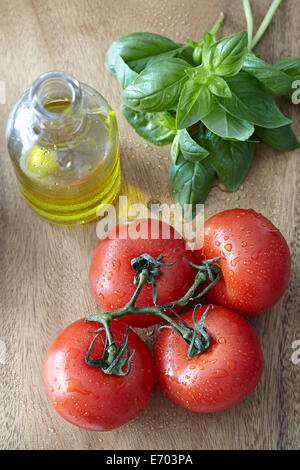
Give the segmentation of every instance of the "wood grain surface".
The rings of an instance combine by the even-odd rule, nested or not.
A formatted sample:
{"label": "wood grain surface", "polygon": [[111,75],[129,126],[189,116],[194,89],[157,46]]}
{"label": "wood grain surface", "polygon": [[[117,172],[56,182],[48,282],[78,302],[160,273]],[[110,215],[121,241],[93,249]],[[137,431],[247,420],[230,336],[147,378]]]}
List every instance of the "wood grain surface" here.
{"label": "wood grain surface", "polygon": [[[151,0],[0,0],[0,81],[5,84],[6,102],[1,104],[0,167],[1,312],[0,321],[0,340],[5,349],[0,366],[0,449],[275,449],[296,449],[300,447],[299,425],[300,366],[291,361],[293,341],[300,340],[300,207],[299,202],[300,180],[299,152],[281,153],[262,145],[257,146],[255,160],[246,179],[237,193],[228,194],[215,185],[205,204],[205,218],[221,210],[234,207],[253,208],[268,217],[282,231],[290,246],[293,262],[291,278],[287,292],[279,303],[269,311],[249,320],[258,332],[265,358],[265,369],[259,386],[246,400],[227,411],[204,415],[189,412],[174,405],[164,397],[157,386],[148,408],[131,423],[109,433],[95,433],[82,430],[66,422],[53,410],[47,397],[42,378],[43,361],[50,344],[58,333],[71,322],[98,310],[89,288],[88,271],[92,254],[97,242],[96,223],[75,227],[58,227],[42,221],[22,201],[5,145],[5,128],[9,110],[20,96],[41,73],[51,70],[64,70],[99,90],[114,108],[119,123],[122,182],[121,194],[129,196],[131,202],[147,203],[153,200],[173,204],[168,180],[169,146],[161,148],[148,144],[135,134],[120,113],[120,87],[104,66],[105,53],[112,41],[123,35],[136,31],[156,32],[184,42],[187,36],[195,40],[200,39],[202,31],[210,29],[221,10],[226,15],[222,35],[234,33],[246,28],[241,0]],[[266,34],[255,50],[270,63],[287,56],[299,56],[300,0],[284,0]],[[281,108],[293,121],[294,129],[300,137],[299,108],[282,99]],[[252,0],[256,29],[271,2],[266,0]],[[151,329],[141,333],[151,347],[155,337],[155,330]]]}

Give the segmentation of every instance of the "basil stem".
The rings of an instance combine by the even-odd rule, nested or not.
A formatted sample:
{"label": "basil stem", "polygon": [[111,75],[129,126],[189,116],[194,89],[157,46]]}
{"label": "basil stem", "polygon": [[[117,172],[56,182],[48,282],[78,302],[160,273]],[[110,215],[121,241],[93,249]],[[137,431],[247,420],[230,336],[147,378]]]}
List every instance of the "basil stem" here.
{"label": "basil stem", "polygon": [[282,0],[273,0],[273,2],[270,7],[266,15],[256,33],[252,41],[251,46],[251,50],[255,47],[260,40],[264,34],[270,23],[276,11],[280,4],[281,4]]}
{"label": "basil stem", "polygon": [[248,48],[249,52],[251,50],[251,46],[253,33],[253,19],[252,12],[249,0],[243,0],[244,11],[246,19],[247,24],[248,40]]}

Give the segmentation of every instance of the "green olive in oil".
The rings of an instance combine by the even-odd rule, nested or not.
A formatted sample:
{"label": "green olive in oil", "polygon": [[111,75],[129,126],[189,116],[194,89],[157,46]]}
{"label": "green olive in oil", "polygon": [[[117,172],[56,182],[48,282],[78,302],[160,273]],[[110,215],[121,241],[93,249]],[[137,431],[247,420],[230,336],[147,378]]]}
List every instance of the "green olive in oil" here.
{"label": "green olive in oil", "polygon": [[102,95],[92,88],[79,82],[71,76],[63,72],[49,72],[38,78],[27,93],[22,96],[11,112],[8,120],[6,134],[8,150],[13,164],[22,194],[29,205],[45,220],[59,224],[70,225],[87,223],[101,215],[101,207],[114,201],[118,194],[120,186],[120,170],[117,122],[113,111]]}

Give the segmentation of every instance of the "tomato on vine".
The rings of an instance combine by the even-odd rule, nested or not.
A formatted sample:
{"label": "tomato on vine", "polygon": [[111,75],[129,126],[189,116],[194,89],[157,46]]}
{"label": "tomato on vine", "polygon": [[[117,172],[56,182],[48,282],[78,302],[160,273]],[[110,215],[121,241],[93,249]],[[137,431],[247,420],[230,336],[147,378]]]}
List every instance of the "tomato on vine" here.
{"label": "tomato on vine", "polygon": [[72,424],[85,429],[97,431],[107,431],[118,427],[135,418],[147,405],[151,397],[154,386],[154,372],[152,355],[146,344],[130,329],[126,334],[126,326],[115,319],[110,326],[116,344],[122,344],[127,335],[127,353],[125,349],[118,366],[118,371],[106,369],[106,373],[100,368],[104,363],[102,357],[105,347],[105,334],[102,330],[95,333],[90,332],[103,327],[99,322],[88,323],[84,318],[71,324],[60,333],[53,343],[48,352],[44,365],[44,382],[52,405],[61,416]]}
{"label": "tomato on vine", "polygon": [[206,305],[181,315],[182,320],[192,327],[194,322],[198,323],[205,317],[204,327],[206,334],[210,336],[210,345],[205,351],[192,357],[188,357],[188,344],[171,328],[162,328],[156,339],[154,350],[154,358],[157,381],[163,393],[175,403],[192,411],[201,412],[213,412],[223,410],[236,404],[248,396],[259,382],[263,368],[263,357],[261,347],[256,332],[249,322],[240,315],[222,306],[211,307]]}
{"label": "tomato on vine", "polygon": [[[155,220],[157,230],[153,232],[152,219],[141,219],[118,226],[113,236],[108,235],[97,244],[90,268],[90,284],[95,298],[105,311],[91,315],[70,325],[56,338],[47,355],[44,367],[44,380],[52,404],[65,419],[82,428],[101,431],[113,429],[133,419],[147,406],[154,388],[154,366],[158,383],[165,395],[179,405],[195,412],[212,412],[226,409],[246,398],[258,384],[263,370],[263,355],[256,332],[247,320],[240,315],[258,313],[272,306],[281,296],[286,288],[290,272],[290,254],[285,239],[269,220],[252,210],[235,209],[219,213],[207,221],[204,228],[204,245],[201,250],[197,245],[194,253],[188,250],[182,237],[169,225]],[[126,325],[148,326],[165,320],[156,339],[154,350],[154,365],[150,350],[140,338]],[[191,302],[195,303],[204,295],[216,305],[198,305],[192,310],[179,315],[178,311]]]}
{"label": "tomato on vine", "polygon": [[[166,304],[183,296],[192,284],[197,271],[183,258],[182,253],[191,261],[195,261],[193,252],[186,247],[186,243],[179,233],[166,223],[152,219],[138,219],[118,226],[115,232],[108,234],[98,242],[91,261],[89,276],[91,290],[97,302],[105,312],[121,308],[129,302],[136,289],[134,282],[135,272],[130,262],[142,254],[148,254],[153,258],[157,258],[163,255],[163,270],[158,267],[160,273],[155,280],[157,295],[155,299],[157,304]],[[149,312],[132,316],[123,316],[120,320],[131,326],[140,327],[147,327],[163,320]],[[153,283],[147,281],[136,302],[136,306],[144,307],[153,305]]]}
{"label": "tomato on vine", "polygon": [[225,306],[245,315],[252,315],[260,313],[272,307],[283,295],[287,287],[290,275],[291,259],[288,245],[282,234],[267,218],[251,209],[247,210],[241,209],[232,209],[218,213],[206,221],[204,227],[204,243],[202,249],[194,251],[199,262],[206,256],[208,258],[220,256],[218,263],[221,268],[222,276],[218,283],[209,290],[206,295],[207,301]]}

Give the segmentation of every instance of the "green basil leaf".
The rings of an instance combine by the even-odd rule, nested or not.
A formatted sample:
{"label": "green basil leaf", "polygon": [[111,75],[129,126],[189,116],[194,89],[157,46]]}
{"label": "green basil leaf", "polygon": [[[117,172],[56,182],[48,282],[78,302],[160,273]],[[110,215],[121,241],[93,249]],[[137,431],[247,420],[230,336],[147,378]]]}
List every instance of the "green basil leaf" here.
{"label": "green basil leaf", "polygon": [[253,54],[249,53],[244,61],[242,69],[246,72],[253,76],[263,84],[272,94],[280,96],[288,96],[291,94],[292,86],[292,80],[289,75],[267,63]]}
{"label": "green basil leaf", "polygon": [[181,51],[182,53],[184,48],[179,48],[175,50],[163,53],[157,56],[155,56],[151,58],[148,60],[146,65],[144,68],[148,67],[157,61],[161,61],[165,59],[174,58],[182,58],[181,55]]}
{"label": "green basil leaf", "polygon": [[179,139],[180,138],[179,133],[177,133],[173,141],[171,148],[171,158],[174,164],[177,164],[177,159],[179,155],[180,150],[180,146]]}
{"label": "green basil leaf", "polygon": [[252,163],[254,155],[254,143],[242,142],[226,141],[209,131],[208,130],[206,137],[210,151],[209,159],[211,162],[219,178],[225,185],[229,191],[234,192],[237,190],[245,178]]}
{"label": "green basil leaf", "polygon": [[134,110],[124,105],[122,105],[121,109],[123,114],[128,122],[141,137],[147,140],[156,145],[166,145],[172,141],[176,132],[165,125],[165,124],[169,122],[169,118],[168,113],[164,112],[160,113],[145,113]]}
{"label": "green basil leaf", "polygon": [[201,65],[187,69],[185,72],[188,76],[190,78],[196,81],[200,84],[204,84],[207,82],[208,74],[207,69],[201,63]]}
{"label": "green basil leaf", "polygon": [[211,92],[215,95],[219,97],[225,97],[230,98],[232,95],[229,87],[225,80],[223,78],[215,76],[213,76],[208,78],[208,87]]}
{"label": "green basil leaf", "polygon": [[279,128],[269,129],[257,126],[255,128],[255,133],[260,139],[262,141],[268,145],[278,150],[286,152],[294,150],[299,148],[300,146],[296,136],[292,130],[290,125],[286,126],[283,126]]}
{"label": "green basil leaf", "polygon": [[194,67],[193,54],[192,56],[193,50],[193,49],[188,47],[184,45],[172,51],[169,51],[153,57],[149,59],[145,67],[145,68],[157,61],[169,58],[179,58],[185,60],[189,65]]}
{"label": "green basil leaf", "polygon": [[219,40],[210,47],[208,49],[204,48],[203,53],[203,65],[212,73],[219,76],[227,77],[235,75],[240,71],[248,50],[248,35],[246,31],[244,31],[232,35]]}
{"label": "green basil leaf", "polygon": [[159,113],[155,113],[157,116],[158,121],[166,128],[172,131],[174,135],[177,133],[176,120],[170,113],[171,112],[161,112]]}
{"label": "green basil leaf", "polygon": [[253,134],[254,130],[254,126],[245,120],[241,120],[234,117],[228,113],[217,104],[216,104],[211,112],[202,119],[202,121],[207,128],[215,134],[217,134],[219,137],[231,139],[236,139],[240,141],[245,141]]}
{"label": "green basil leaf", "polygon": [[[181,152],[178,153],[176,160],[172,160],[170,167],[170,182],[175,201],[175,203],[179,205],[183,211],[184,218],[191,221],[197,214],[197,204],[203,204],[212,186],[215,176],[214,168],[207,158],[200,162],[198,161],[194,163],[189,161],[184,158]],[[188,208],[184,206],[189,205]]]}
{"label": "green basil leaf", "polygon": [[176,120],[178,129],[187,128],[196,123],[211,111],[213,104],[212,96],[206,85],[199,84],[191,79],[189,79],[185,84],[180,95],[179,102],[177,108]]}
{"label": "green basil leaf", "polygon": [[274,64],[274,67],[283,72],[284,72],[291,77],[295,79],[299,79],[300,77],[300,58],[298,57],[288,57],[279,61]]}
{"label": "green basil leaf", "polygon": [[121,56],[128,66],[137,73],[140,73],[146,66],[151,59],[156,58],[167,53],[176,54],[178,50],[182,50],[184,46],[173,41],[172,40],[160,35],[151,33],[136,32],[125,36],[113,42],[107,52],[105,60],[105,65],[108,70],[115,75],[117,66],[116,61],[118,56]]}
{"label": "green basil leaf", "polygon": [[195,66],[193,58],[194,48],[185,46],[181,48],[183,49],[178,49],[177,54],[176,52],[176,57],[181,58],[187,62],[192,66]]}
{"label": "green basil leaf", "polygon": [[207,31],[204,31],[203,34],[203,46],[206,50],[210,47],[215,43],[216,43],[216,39],[215,35]]}
{"label": "green basil leaf", "polygon": [[195,126],[189,130],[189,132],[193,140],[206,150],[209,154],[210,150],[209,141],[207,140],[206,135],[207,133],[211,133],[205,126],[203,122],[200,122],[198,126]]}
{"label": "green basil leaf", "polygon": [[188,45],[194,48],[201,47],[202,49],[203,45],[203,41],[202,39],[198,41],[193,41],[191,38],[187,37],[186,41]]}
{"label": "green basil leaf", "polygon": [[254,77],[245,72],[241,72],[234,76],[226,79],[232,94],[232,98],[217,98],[220,104],[228,113],[237,118],[262,127],[271,128],[280,127],[291,123],[291,120],[283,115],[277,106],[272,96],[260,82]]}
{"label": "green basil leaf", "polygon": [[128,66],[122,58],[123,57],[119,56],[116,58],[115,65],[116,65],[115,70],[115,75],[120,85],[123,89],[125,88],[132,82],[137,78],[138,74]]}
{"label": "green basil leaf", "polygon": [[122,93],[122,98],[125,104],[130,107],[137,110],[147,112],[165,111],[171,109],[177,105],[181,89],[188,76],[183,72],[190,66],[185,60],[177,58],[169,58],[169,59],[157,61],[145,68],[138,76]]}
{"label": "green basil leaf", "polygon": [[203,37],[201,51],[201,58],[203,63],[203,57],[207,57],[207,52],[210,46],[212,46],[215,42],[216,44],[216,39],[215,35],[211,34],[210,32],[204,31],[203,33]]}
{"label": "green basil leaf", "polygon": [[183,129],[179,131],[180,138],[179,143],[180,141],[180,149],[184,157],[188,160],[192,162],[201,161],[209,155],[209,152],[197,143],[190,135],[186,129]]}

